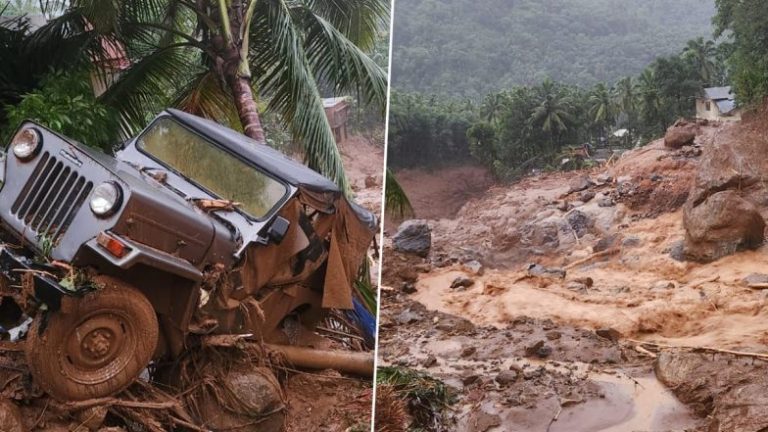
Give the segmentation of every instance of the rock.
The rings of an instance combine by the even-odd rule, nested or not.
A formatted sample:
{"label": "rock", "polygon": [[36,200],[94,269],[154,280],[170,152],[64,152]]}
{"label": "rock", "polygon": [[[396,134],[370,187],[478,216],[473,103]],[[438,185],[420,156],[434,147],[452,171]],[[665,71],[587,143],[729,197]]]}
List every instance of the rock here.
{"label": "rock", "polygon": [[674,289],[676,288],[676,284],[674,282],[670,281],[658,281],[653,285],[652,289],[657,290],[669,290]]}
{"label": "rock", "polygon": [[617,232],[601,238],[593,247],[593,252],[597,253],[616,247],[621,239],[621,235],[617,234]]}
{"label": "rock", "polygon": [[562,336],[562,334],[560,332],[556,331],[550,331],[545,334],[545,335],[547,339],[551,341],[560,339]]}
{"label": "rock", "polygon": [[571,207],[570,203],[566,200],[564,200],[560,202],[559,201],[556,207],[559,210],[564,212],[568,211]]}
{"label": "rock", "polygon": [[366,188],[370,188],[375,187],[378,185],[378,181],[376,176],[370,175],[366,177],[364,181],[365,185]]}
{"label": "rock", "polygon": [[605,184],[610,183],[613,181],[613,177],[607,173],[600,173],[596,178],[597,183],[600,184]]}
{"label": "rock", "polygon": [[523,229],[523,234],[522,243],[535,247],[547,247],[556,248],[560,245],[559,236],[559,229],[557,221],[561,219],[550,218],[525,225]]}
{"label": "rock", "polygon": [[211,393],[205,391],[205,397],[199,402],[200,416],[206,420],[206,427],[212,430],[226,430],[240,432],[275,432],[283,430],[286,411],[278,408],[284,407],[283,392],[279,382],[268,368],[249,365],[235,367],[222,376],[217,377],[227,389],[231,398],[240,402],[242,407],[248,407],[248,409],[237,409],[242,412],[236,413],[224,408]]}
{"label": "rock", "polygon": [[579,194],[579,200],[584,203],[586,203],[590,201],[595,197],[595,193],[591,191],[585,191]]}
{"label": "rock", "polygon": [[584,212],[577,210],[573,210],[566,216],[566,220],[578,237],[581,237],[589,232],[590,229],[594,226],[594,222]]}
{"label": "rock", "polygon": [[410,309],[406,309],[399,313],[395,319],[398,323],[403,324],[410,324],[421,321],[423,318],[421,314],[413,311]]}
{"label": "rock", "polygon": [[566,275],[567,274],[565,270],[558,268],[549,268],[536,264],[529,264],[527,271],[529,275],[539,277],[552,278],[565,279]]}
{"label": "rock", "polygon": [[624,175],[626,176],[621,176],[616,179],[617,184],[631,183],[632,181],[632,177],[628,175]]}
{"label": "rock", "polygon": [[545,358],[552,354],[552,348],[546,344],[543,340],[541,340],[530,346],[525,349],[525,353],[527,357],[534,357]]}
{"label": "rock", "polygon": [[468,386],[473,384],[479,381],[480,377],[479,375],[473,374],[462,378],[462,383],[464,386]]}
{"label": "rock", "polygon": [[698,126],[694,123],[688,123],[684,121],[677,121],[674,125],[667,129],[664,139],[664,144],[666,148],[678,149],[686,145],[691,145],[695,140],[698,130]]}
{"label": "rock", "polygon": [[473,285],[474,285],[475,281],[472,279],[468,277],[464,276],[459,276],[455,278],[451,284],[450,288],[454,289],[461,288],[467,288]]}
{"label": "rock", "polygon": [[503,386],[508,386],[506,385],[512,384],[516,382],[518,378],[518,372],[513,370],[503,370],[496,375],[495,380],[498,383]]}
{"label": "rock", "polygon": [[589,277],[578,277],[580,278],[575,278],[571,281],[576,282],[581,284],[587,287],[587,288],[591,288],[594,284],[593,278]]}
{"label": "rock", "polygon": [[685,261],[685,242],[682,240],[674,243],[669,249],[669,254],[672,259],[682,262]]}
{"label": "rock", "polygon": [[659,181],[663,180],[663,177],[661,175],[657,174],[654,173],[650,178],[651,181],[655,182],[659,182]]}
{"label": "rock", "polygon": [[609,340],[612,342],[616,342],[622,338],[622,334],[618,331],[612,328],[602,328],[595,331],[596,334],[601,337]]}
{"label": "rock", "polygon": [[642,244],[641,239],[635,236],[630,236],[625,238],[624,238],[621,243],[622,246],[626,248],[631,248],[638,247]]}
{"label": "rock", "polygon": [[405,282],[402,286],[401,291],[406,294],[412,294],[418,291],[414,284],[409,282]]}
{"label": "rock", "polygon": [[567,289],[573,291],[584,294],[588,292],[588,287],[584,284],[580,282],[574,281],[569,281],[566,286]]}
{"label": "rock", "polygon": [[20,410],[14,403],[6,399],[0,399],[0,429],[4,432],[25,432],[26,428],[25,428]]}
{"label": "rock", "polygon": [[598,201],[598,206],[603,208],[616,206],[612,198],[610,197],[601,197]]}
{"label": "rock", "polygon": [[740,250],[757,248],[762,244],[764,236],[765,222],[755,206],[741,197],[736,191],[728,190],[713,194],[700,203],[689,201],[684,208],[683,224],[686,232],[684,254],[687,259],[702,262],[710,262]]}
{"label": "rock", "polygon": [[422,363],[423,367],[429,368],[437,364],[437,358],[433,355],[429,355]]}
{"label": "rock", "polygon": [[410,253],[423,257],[427,256],[431,247],[431,230],[426,220],[409,220],[402,223],[393,238],[393,248],[399,252]]}
{"label": "rock", "polygon": [[472,346],[468,346],[463,349],[461,353],[461,357],[468,357],[476,353],[477,349],[476,347]]}
{"label": "rock", "polygon": [[475,260],[471,260],[462,264],[463,269],[469,273],[476,276],[481,276],[484,271],[483,265],[479,261]]}
{"label": "rock", "polygon": [[526,380],[531,380],[539,377],[542,376],[543,372],[543,368],[528,368],[530,369],[525,369],[523,372],[523,378]]}
{"label": "rock", "polygon": [[768,275],[759,273],[752,273],[741,280],[742,285],[749,287],[768,288]]}
{"label": "rock", "polygon": [[581,176],[575,180],[571,183],[570,187],[567,193],[569,194],[571,193],[584,191],[594,185],[594,184],[588,176]]}

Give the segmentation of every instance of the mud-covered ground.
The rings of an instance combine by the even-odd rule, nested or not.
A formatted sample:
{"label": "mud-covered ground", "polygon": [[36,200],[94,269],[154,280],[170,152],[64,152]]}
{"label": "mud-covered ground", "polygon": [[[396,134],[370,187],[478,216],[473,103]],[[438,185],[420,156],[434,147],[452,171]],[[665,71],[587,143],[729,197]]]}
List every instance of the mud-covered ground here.
{"label": "mud-covered ground", "polygon": [[[768,427],[768,410],[765,356],[742,354],[767,352],[768,318],[765,292],[749,279],[768,271],[768,246],[737,253],[705,265],[682,260],[681,249],[685,235],[681,207],[687,200],[701,159],[732,138],[765,140],[765,130],[736,125],[708,125],[701,127],[695,146],[671,151],[659,141],[615,158],[608,166],[575,172],[538,174],[507,186],[495,186],[469,200],[454,217],[428,220],[432,229],[432,249],[427,259],[395,253],[386,240],[380,359],[384,365],[398,364],[425,371],[452,385],[459,397],[445,430],[476,431],[761,431]],[[459,277],[471,280],[467,287],[450,288]],[[477,272],[472,260],[482,263],[482,270]],[[765,218],[768,206],[759,207]]]}

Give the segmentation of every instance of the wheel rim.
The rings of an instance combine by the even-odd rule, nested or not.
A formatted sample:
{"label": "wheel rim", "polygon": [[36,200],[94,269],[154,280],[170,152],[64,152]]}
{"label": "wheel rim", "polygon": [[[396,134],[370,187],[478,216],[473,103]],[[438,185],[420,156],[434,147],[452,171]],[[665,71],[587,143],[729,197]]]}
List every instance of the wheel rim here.
{"label": "wheel rim", "polygon": [[63,346],[62,355],[59,360],[63,374],[74,381],[85,384],[94,384],[111,379],[123,370],[135,354],[137,348],[134,327],[126,317],[115,311],[99,311],[84,318],[68,333]]}

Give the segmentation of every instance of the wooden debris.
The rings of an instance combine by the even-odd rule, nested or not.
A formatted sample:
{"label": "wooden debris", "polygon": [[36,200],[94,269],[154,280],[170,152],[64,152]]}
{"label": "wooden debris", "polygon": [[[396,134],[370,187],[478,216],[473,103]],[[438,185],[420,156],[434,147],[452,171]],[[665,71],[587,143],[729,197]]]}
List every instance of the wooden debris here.
{"label": "wooden debris", "polygon": [[207,212],[218,211],[234,211],[238,207],[243,204],[229,200],[215,199],[217,200],[205,199],[199,199],[194,201],[198,207]]}
{"label": "wooden debris", "polygon": [[593,254],[585,258],[576,261],[566,266],[565,265],[565,269],[570,269],[577,266],[587,263],[595,259],[616,254],[620,252],[622,248],[613,248]]}

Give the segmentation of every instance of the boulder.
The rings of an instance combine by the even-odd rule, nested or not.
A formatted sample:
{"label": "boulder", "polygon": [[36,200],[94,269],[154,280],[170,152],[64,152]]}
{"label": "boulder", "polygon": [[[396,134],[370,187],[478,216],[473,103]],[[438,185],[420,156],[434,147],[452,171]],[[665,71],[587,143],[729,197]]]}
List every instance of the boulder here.
{"label": "boulder", "polygon": [[426,220],[409,220],[402,223],[393,238],[393,248],[399,252],[415,254],[422,257],[426,257],[430,251],[431,245],[431,230]]}
{"label": "boulder", "polygon": [[694,123],[689,123],[683,120],[677,122],[667,130],[664,140],[665,147],[674,149],[678,149],[684,146],[693,144],[698,131],[698,125]]}
{"label": "boulder", "polygon": [[697,205],[693,201],[689,201],[684,208],[684,217],[683,222],[686,234],[683,254],[686,259],[701,262],[710,262],[744,249],[754,249],[760,246],[763,241],[765,226],[765,222],[758,210],[753,204],[743,199],[735,190],[727,190],[713,194]]}
{"label": "boulder", "polygon": [[568,193],[580,192],[585,190],[589,188],[595,184],[589,177],[585,175],[586,176],[581,176],[573,181],[570,186]]}
{"label": "boulder", "polygon": [[484,272],[483,265],[479,261],[475,260],[471,260],[462,264],[463,269],[467,272],[477,276],[481,276]]}
{"label": "boulder", "polygon": [[465,276],[458,276],[453,280],[451,286],[449,287],[453,289],[462,288],[466,288],[470,287],[475,284],[474,280]]}
{"label": "boulder", "polygon": [[583,212],[578,210],[573,210],[566,216],[566,220],[570,226],[579,238],[587,234],[590,229],[594,226],[594,223],[588,215]]}

